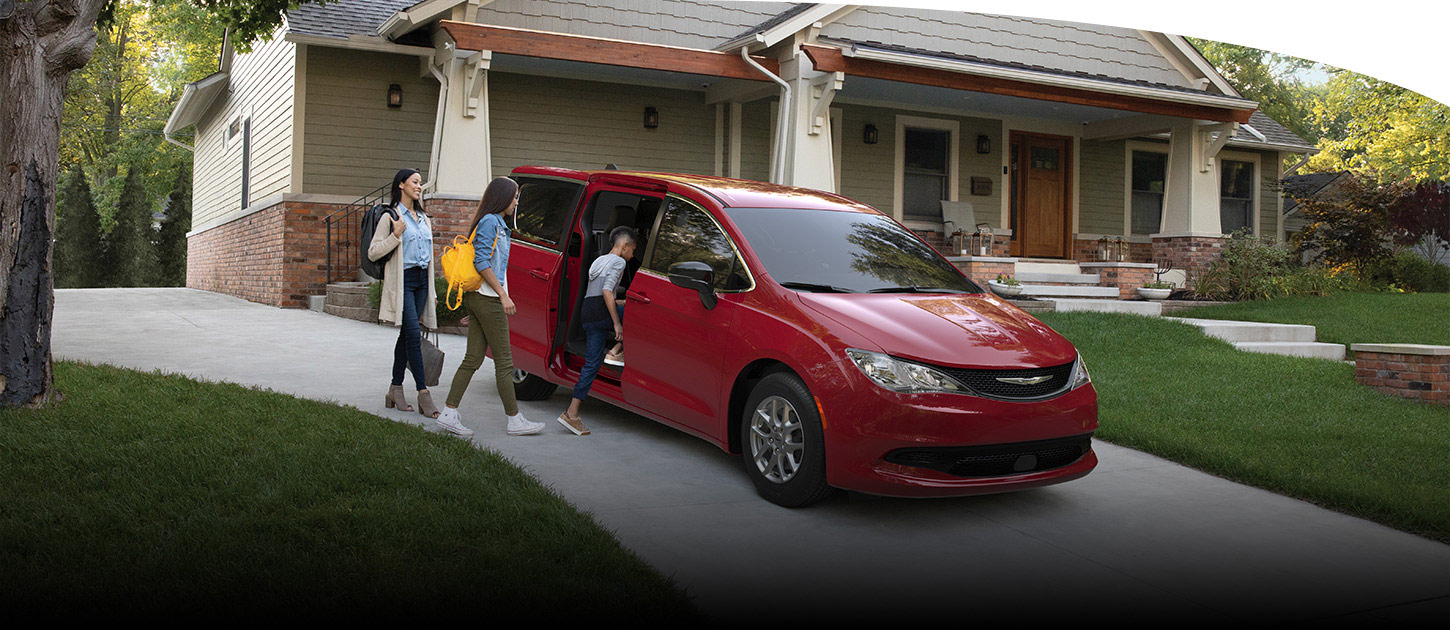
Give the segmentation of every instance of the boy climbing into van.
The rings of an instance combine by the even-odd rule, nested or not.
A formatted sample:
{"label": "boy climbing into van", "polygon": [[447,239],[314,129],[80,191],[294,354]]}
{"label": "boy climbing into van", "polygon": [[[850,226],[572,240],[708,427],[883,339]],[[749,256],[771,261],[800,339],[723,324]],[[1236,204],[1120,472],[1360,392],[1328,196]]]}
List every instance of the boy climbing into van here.
{"label": "boy climbing into van", "polygon": [[[619,282],[626,268],[627,261],[634,256],[638,238],[636,231],[628,226],[618,226],[609,233],[611,251],[595,259],[590,266],[586,296],[581,309],[582,326],[586,335],[585,363],[575,386],[569,407],[557,420],[576,435],[590,434],[578,414],[582,402],[586,398],[601,365],[606,362],[620,367],[624,366],[622,346],[623,333],[622,316],[625,301],[622,297],[616,298]],[[607,354],[605,350],[609,340],[615,341]]]}

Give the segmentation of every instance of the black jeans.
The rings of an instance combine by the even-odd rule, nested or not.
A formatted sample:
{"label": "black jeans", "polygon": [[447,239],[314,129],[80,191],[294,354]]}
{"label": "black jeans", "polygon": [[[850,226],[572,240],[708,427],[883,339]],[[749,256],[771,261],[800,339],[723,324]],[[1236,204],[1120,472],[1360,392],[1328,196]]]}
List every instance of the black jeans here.
{"label": "black jeans", "polygon": [[417,390],[425,390],[426,386],[421,349],[421,330],[420,319],[427,306],[429,274],[426,267],[413,267],[404,270],[401,331],[395,347],[395,356],[391,383],[395,386],[402,386],[405,367],[412,371]]}

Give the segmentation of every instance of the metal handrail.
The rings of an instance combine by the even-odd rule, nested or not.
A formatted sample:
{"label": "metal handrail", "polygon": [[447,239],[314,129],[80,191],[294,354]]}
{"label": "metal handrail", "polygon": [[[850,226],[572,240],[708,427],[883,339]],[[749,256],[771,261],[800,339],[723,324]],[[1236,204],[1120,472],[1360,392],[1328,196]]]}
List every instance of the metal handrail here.
{"label": "metal handrail", "polygon": [[[361,267],[360,240],[361,220],[364,213],[374,206],[384,203],[390,191],[390,185],[386,184],[364,195],[354,202],[346,205],[325,217],[327,252],[326,281],[330,285],[333,281],[335,267],[339,279],[346,277],[350,272],[355,279]],[[334,253],[334,246],[339,248],[338,253]],[[334,230],[334,224],[339,228]]]}

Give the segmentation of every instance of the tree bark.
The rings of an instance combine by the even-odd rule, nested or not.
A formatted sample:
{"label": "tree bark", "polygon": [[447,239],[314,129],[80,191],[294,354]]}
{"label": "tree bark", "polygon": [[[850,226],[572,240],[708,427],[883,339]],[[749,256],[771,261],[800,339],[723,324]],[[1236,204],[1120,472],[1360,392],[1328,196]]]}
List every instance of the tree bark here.
{"label": "tree bark", "polygon": [[59,139],[65,87],[71,73],[85,65],[95,45],[95,23],[105,0],[40,0],[18,3],[15,15],[0,21],[0,139],[0,407],[30,406],[48,403],[54,398],[50,348],[53,290],[51,274]]}

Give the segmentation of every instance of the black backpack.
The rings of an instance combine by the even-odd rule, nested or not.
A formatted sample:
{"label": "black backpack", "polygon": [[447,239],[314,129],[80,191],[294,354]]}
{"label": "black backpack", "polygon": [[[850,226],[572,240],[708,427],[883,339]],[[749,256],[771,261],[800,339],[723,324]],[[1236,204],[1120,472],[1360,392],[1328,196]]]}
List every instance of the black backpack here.
{"label": "black backpack", "polygon": [[380,204],[372,207],[364,213],[361,222],[359,243],[361,267],[363,272],[372,278],[379,279],[383,277],[384,269],[386,264],[394,252],[390,252],[375,262],[368,257],[368,251],[378,225],[384,214],[390,215],[392,221],[398,221],[399,217],[392,207]]}

